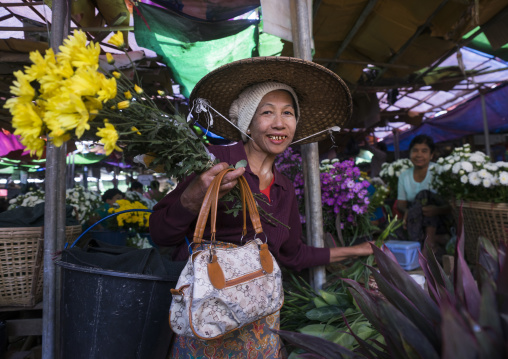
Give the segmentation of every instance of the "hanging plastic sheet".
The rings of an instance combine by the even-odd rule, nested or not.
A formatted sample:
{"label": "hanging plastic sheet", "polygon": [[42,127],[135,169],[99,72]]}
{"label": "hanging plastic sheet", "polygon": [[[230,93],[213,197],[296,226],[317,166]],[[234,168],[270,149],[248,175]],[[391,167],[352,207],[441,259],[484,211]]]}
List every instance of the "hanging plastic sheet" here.
{"label": "hanging plastic sheet", "polygon": [[189,97],[190,93],[197,82],[205,75],[216,68],[233,61],[256,56],[274,56],[279,54],[282,49],[282,44],[279,38],[266,34],[259,34],[259,20],[243,20],[212,22],[190,19],[181,15],[176,12],[140,3],[137,11],[133,11],[136,40],[138,45],[152,50],[162,57],[167,66],[171,68],[174,78],[182,87],[181,92],[185,97]]}
{"label": "hanging plastic sheet", "polygon": [[[481,99],[479,96],[454,110],[444,115],[425,121],[421,126],[400,135],[399,144],[401,152],[407,150],[412,139],[417,135],[424,134],[431,136],[435,142],[439,142],[448,141],[461,138],[468,135],[483,133],[483,117]],[[487,119],[490,132],[497,132],[508,131],[508,103],[506,99],[508,96],[508,86],[504,86],[485,94]],[[394,151],[393,137],[391,136],[384,140],[389,151]]]}
{"label": "hanging plastic sheet", "polygon": [[216,0],[212,2],[208,0],[153,0],[151,1],[145,1],[157,4],[165,8],[177,11],[188,16],[210,21],[218,21],[231,19],[247,12],[255,9],[260,6],[260,0],[237,0],[233,1],[229,0]]}

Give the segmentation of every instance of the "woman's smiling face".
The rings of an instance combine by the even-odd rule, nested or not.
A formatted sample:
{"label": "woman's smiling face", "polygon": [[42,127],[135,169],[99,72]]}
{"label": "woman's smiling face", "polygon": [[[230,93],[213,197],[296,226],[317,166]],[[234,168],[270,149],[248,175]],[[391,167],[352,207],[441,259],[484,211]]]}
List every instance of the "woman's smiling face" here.
{"label": "woman's smiling face", "polygon": [[432,157],[432,153],[430,147],[425,143],[419,143],[421,144],[416,144],[411,148],[410,153],[410,159],[414,166],[417,167],[423,168],[428,166],[430,162]]}
{"label": "woman's smiling face", "polygon": [[270,154],[277,155],[283,152],[289,145],[292,141],[296,130],[296,111],[292,96],[287,91],[281,90],[277,90],[268,93],[261,99],[250,125],[250,137],[255,141],[249,140],[248,144],[255,150]]}

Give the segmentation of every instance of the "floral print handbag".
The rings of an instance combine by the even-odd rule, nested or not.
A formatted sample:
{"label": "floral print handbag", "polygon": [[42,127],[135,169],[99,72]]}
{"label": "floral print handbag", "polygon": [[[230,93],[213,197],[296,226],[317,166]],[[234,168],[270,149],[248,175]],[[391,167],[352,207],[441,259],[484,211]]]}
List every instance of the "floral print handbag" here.
{"label": "floral print handbag", "polygon": [[[180,276],[176,288],[171,290],[172,296],[169,319],[172,330],[180,335],[208,340],[215,339],[276,312],[282,307],[284,299],[281,272],[273,256],[269,251],[267,243],[255,238],[243,246],[232,248],[215,248],[215,244],[217,206],[220,183],[225,174],[232,169],[226,169],[215,177],[207,191],[200,211],[192,243],[203,244],[202,237],[209,213],[211,211],[211,241],[207,249],[196,252],[192,254]],[[257,236],[263,232],[254,197],[243,175],[239,180],[243,209],[243,235],[246,235],[246,212],[247,208]]]}

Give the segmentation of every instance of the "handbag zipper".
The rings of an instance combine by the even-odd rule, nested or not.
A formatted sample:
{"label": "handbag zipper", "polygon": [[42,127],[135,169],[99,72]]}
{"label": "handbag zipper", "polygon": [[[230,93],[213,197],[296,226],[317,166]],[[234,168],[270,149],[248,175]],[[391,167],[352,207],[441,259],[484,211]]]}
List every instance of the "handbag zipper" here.
{"label": "handbag zipper", "polygon": [[260,270],[253,272],[237,278],[229,280],[225,282],[225,287],[229,287],[237,285],[243,283],[247,281],[261,277],[267,274],[264,270],[260,269]]}

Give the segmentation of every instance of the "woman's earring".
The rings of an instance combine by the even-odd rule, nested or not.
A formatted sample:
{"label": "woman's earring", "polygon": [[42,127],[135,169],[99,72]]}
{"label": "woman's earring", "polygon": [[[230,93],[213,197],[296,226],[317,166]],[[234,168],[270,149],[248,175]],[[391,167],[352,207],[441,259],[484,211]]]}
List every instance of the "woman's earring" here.
{"label": "woman's earring", "polygon": [[250,132],[250,129],[247,129],[247,134],[250,134],[251,130]]}

